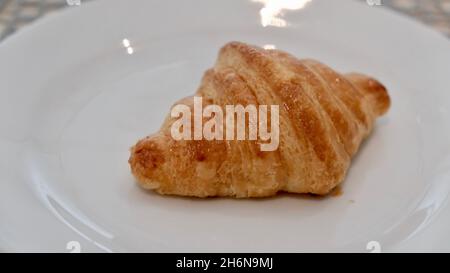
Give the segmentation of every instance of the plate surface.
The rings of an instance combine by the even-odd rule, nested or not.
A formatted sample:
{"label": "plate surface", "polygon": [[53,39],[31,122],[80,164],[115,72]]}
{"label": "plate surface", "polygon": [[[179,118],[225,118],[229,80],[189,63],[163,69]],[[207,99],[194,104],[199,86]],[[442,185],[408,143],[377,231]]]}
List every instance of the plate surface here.
{"label": "plate surface", "polygon": [[[249,1],[110,1],[90,2],[47,17],[0,44],[0,248],[5,251],[69,251],[72,241],[79,242],[82,251],[151,251],[160,252],[183,251],[348,251],[367,252],[367,242],[378,241],[382,251],[450,251],[450,206],[448,200],[450,181],[450,43],[445,38],[421,25],[380,7],[374,7],[353,1],[313,0],[302,7],[302,1],[278,1],[288,5],[278,16],[276,6],[261,3]],[[158,129],[173,102],[195,92],[203,72],[213,65],[219,48],[232,39],[262,46],[269,45],[285,50],[301,58],[315,58],[342,72],[358,71],[375,77],[388,87],[392,100],[390,113],[378,120],[375,130],[354,159],[340,196],[319,198],[283,194],[274,198],[253,200],[213,199],[202,200],[161,196],[142,190],[135,184],[128,165],[129,148],[138,139]]]}

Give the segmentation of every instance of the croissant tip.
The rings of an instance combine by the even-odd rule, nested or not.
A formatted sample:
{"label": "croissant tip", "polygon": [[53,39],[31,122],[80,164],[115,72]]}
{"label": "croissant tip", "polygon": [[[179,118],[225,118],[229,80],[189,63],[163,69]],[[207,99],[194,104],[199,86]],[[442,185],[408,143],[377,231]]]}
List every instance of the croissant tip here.
{"label": "croissant tip", "polygon": [[384,115],[389,109],[391,104],[391,100],[387,89],[381,82],[376,79],[362,74],[356,73],[350,73],[346,75],[349,80],[359,88],[368,99],[370,101],[376,115],[379,116]]}
{"label": "croissant tip", "polygon": [[164,152],[158,144],[153,138],[146,138],[136,143],[131,149],[129,160],[130,167],[133,174],[137,179],[139,183],[143,188],[150,189],[154,189],[158,188],[160,184],[155,182],[153,179],[157,175],[157,171],[165,162]]}

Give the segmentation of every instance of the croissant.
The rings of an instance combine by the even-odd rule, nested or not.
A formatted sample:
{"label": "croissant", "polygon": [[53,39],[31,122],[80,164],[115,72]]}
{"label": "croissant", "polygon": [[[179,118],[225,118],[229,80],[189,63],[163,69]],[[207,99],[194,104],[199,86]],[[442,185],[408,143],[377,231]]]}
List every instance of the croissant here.
{"label": "croissant", "polygon": [[[158,132],[139,141],[132,147],[129,162],[132,172],[142,187],[164,194],[201,197],[219,196],[246,197],[264,197],[274,195],[278,192],[305,193],[325,195],[343,181],[352,158],[363,140],[371,132],[375,119],[388,111],[390,99],[384,86],[376,80],[367,76],[355,73],[342,75],[325,65],[310,59],[300,60],[285,52],[277,50],[268,50],[238,42],[230,42],[221,48],[214,67],[206,71],[195,96],[203,98],[202,105],[275,105],[279,106],[279,146],[273,151],[260,151],[260,140],[231,140],[225,139],[175,140],[170,133],[175,120],[170,114]],[[178,102],[194,109],[194,97],[188,97]]]}

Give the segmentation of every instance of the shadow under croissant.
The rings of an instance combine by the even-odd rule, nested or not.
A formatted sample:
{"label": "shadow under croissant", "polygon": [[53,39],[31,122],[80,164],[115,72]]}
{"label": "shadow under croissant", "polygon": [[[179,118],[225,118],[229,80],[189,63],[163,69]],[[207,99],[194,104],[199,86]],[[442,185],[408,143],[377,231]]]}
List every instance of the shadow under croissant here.
{"label": "shadow under croissant", "polygon": [[163,195],[159,194],[154,191],[142,188],[136,182],[136,187],[137,187],[146,194],[153,196],[163,197],[170,199],[183,200],[197,202],[207,202],[223,200],[231,200],[239,202],[258,202],[279,199],[283,198],[308,200],[319,201],[332,197],[332,195],[330,194],[324,196],[307,193],[302,194],[285,192],[279,191],[276,195],[267,197],[238,198],[230,196],[223,197],[219,196],[203,197],[202,198],[189,196],[167,195]]}
{"label": "shadow under croissant", "polygon": [[143,188],[136,183],[135,182],[135,187],[140,188],[138,189],[148,195],[162,197],[171,199],[192,201],[197,202],[203,202],[215,200],[223,200],[246,201],[250,201],[255,202],[272,200],[285,198],[294,199],[301,199],[306,200],[319,201],[341,196],[343,193],[342,189],[342,185],[339,185],[335,188],[327,195],[320,195],[309,193],[292,193],[280,191],[276,195],[265,197],[240,198],[236,198],[231,196],[222,197],[220,196],[202,197],[203,198],[189,196],[169,195],[163,195],[159,194],[154,191]]}

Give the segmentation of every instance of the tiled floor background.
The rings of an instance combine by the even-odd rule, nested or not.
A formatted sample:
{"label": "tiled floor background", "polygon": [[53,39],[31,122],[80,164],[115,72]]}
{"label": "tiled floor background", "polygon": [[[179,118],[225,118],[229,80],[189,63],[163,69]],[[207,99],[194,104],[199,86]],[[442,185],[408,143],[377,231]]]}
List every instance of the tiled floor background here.
{"label": "tiled floor background", "polygon": [[86,2],[92,0],[0,0],[0,41],[23,26],[48,13],[62,8],[67,7],[71,4],[74,5],[78,2]]}
{"label": "tiled floor background", "polygon": [[393,9],[413,17],[436,29],[441,32],[445,35],[450,38],[450,0],[382,0],[383,5],[388,6]]}
{"label": "tiled floor background", "polygon": [[[93,1],[91,0],[0,0],[0,40],[11,34],[23,26],[33,21],[39,17],[44,15],[49,12],[72,5],[82,2]],[[441,32],[445,35],[450,38],[450,0],[358,0],[361,1],[368,1],[372,3],[380,2],[383,5],[413,17],[427,24]]]}

